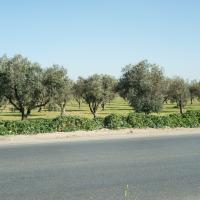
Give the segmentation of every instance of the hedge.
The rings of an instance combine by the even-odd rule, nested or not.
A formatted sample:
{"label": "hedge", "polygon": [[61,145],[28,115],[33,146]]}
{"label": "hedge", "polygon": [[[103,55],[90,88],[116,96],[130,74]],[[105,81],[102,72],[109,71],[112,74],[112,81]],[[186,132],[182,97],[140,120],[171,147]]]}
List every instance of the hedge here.
{"label": "hedge", "polygon": [[105,128],[113,129],[126,128],[131,128],[129,127],[136,128],[165,128],[169,127],[173,128],[178,127],[186,127],[191,128],[196,127],[200,127],[200,111],[188,111],[182,115],[180,114],[173,114],[166,116],[151,115],[147,115],[140,113],[131,113],[126,116],[125,115],[113,114],[109,115],[104,118],[99,118],[91,119],[82,117],[74,116],[70,116],[60,117],[53,119],[35,119],[23,121],[0,121],[0,135],[4,135],[33,134],[41,133],[60,132],[66,132],[80,130],[95,130]]}
{"label": "hedge", "polygon": [[66,116],[64,117],[60,117],[53,119],[36,119],[21,121],[0,121],[0,135],[7,135],[12,134],[10,135],[27,134],[47,133],[56,132],[66,132],[80,130],[95,130],[100,129],[104,127],[104,119],[102,118],[89,119],[87,118],[72,116]]}
{"label": "hedge", "polygon": [[131,127],[129,123],[127,121],[127,117],[122,115],[116,114],[111,114],[107,116],[104,119],[104,127],[111,129],[124,128],[126,128]]}

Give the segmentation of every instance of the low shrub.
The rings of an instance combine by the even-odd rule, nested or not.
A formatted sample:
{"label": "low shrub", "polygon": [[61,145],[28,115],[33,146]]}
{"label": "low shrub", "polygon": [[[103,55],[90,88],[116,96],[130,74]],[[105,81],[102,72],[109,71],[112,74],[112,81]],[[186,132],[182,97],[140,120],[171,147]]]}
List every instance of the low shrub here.
{"label": "low shrub", "polygon": [[34,120],[16,121],[6,121],[4,125],[4,128],[9,131],[10,134],[28,134],[43,133],[56,131],[53,128],[52,120],[46,119],[36,119]]}
{"label": "low shrub", "polygon": [[184,128],[185,127],[191,127],[189,128],[199,127],[200,125],[200,112],[189,111],[187,112],[182,115],[182,120]]}
{"label": "low shrub", "polygon": [[84,125],[84,130],[96,130],[104,128],[104,118],[100,117],[97,117],[97,118],[90,120],[92,119],[87,119],[86,123]]}
{"label": "low shrub", "polygon": [[74,116],[68,116],[60,117],[53,119],[37,119],[22,121],[0,121],[0,135],[19,134],[35,134],[39,133],[60,132],[64,132],[80,130],[95,130],[103,128],[115,129],[122,128],[127,128],[131,127],[136,128],[164,128],[169,127],[173,128],[178,127],[186,127],[191,128],[196,127],[200,127],[200,111],[189,111],[183,114],[172,114],[167,116],[147,115],[139,113],[131,113],[127,116],[117,114],[113,114],[109,115],[104,118],[99,118],[91,119],[82,117]]}
{"label": "low shrub", "polygon": [[75,116],[65,116],[63,117],[59,117],[52,120],[52,122],[54,129],[55,130],[59,132],[64,132],[80,130],[93,130],[103,128],[103,118],[98,118],[92,119]]}
{"label": "low shrub", "polygon": [[122,115],[116,114],[111,114],[107,116],[106,116],[104,120],[104,126],[107,128],[114,129],[123,128],[127,127],[125,128],[131,127],[129,123],[127,121],[127,117]]}
{"label": "low shrub", "polygon": [[149,115],[134,113],[130,113],[127,118],[127,122],[134,128],[147,128],[145,127],[154,128],[164,128],[169,127],[173,128],[178,127],[186,127],[190,128],[195,127],[200,127],[200,112],[194,111],[188,111],[182,115],[180,114],[171,114],[167,116],[161,116]]}
{"label": "low shrub", "polygon": [[143,121],[145,116],[144,114],[136,113],[130,113],[127,117],[127,123],[133,128],[143,128],[144,126],[144,121]]}
{"label": "low shrub", "polygon": [[7,135],[12,134],[12,133],[8,131],[6,127],[2,126],[0,126],[0,135]]}

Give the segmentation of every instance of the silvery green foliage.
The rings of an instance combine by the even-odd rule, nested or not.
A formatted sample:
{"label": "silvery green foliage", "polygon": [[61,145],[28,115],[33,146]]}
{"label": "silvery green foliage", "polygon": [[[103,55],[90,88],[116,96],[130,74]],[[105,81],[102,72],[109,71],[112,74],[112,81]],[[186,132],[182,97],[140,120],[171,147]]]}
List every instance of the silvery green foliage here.
{"label": "silvery green foliage", "polygon": [[169,98],[172,102],[176,102],[178,107],[179,107],[181,115],[183,113],[183,109],[186,105],[189,97],[189,92],[188,83],[183,79],[179,77],[175,77],[173,80],[172,78],[169,86],[168,93]]}
{"label": "silvery green foliage", "polygon": [[52,102],[60,107],[61,112],[61,116],[65,115],[65,109],[67,102],[71,99],[72,95],[72,81],[68,78],[67,71],[63,66],[55,65],[53,65],[53,66],[47,69],[45,73],[45,81],[47,81],[45,85],[48,85],[49,93],[50,95],[51,93],[51,102]]}
{"label": "silvery green foliage", "polygon": [[164,77],[162,69],[158,66],[154,64],[149,64],[146,60],[134,65],[130,65],[126,66],[123,70],[123,74],[119,81],[118,86],[119,94],[124,98],[128,100],[130,105],[133,107],[136,112],[143,112],[148,114],[152,112],[158,112],[162,109],[163,103],[163,95]]}
{"label": "silvery green foliage", "polygon": [[0,75],[1,93],[14,107],[17,110],[21,113],[22,120],[27,118],[31,113],[32,110],[46,105],[50,100],[54,96],[58,93],[57,89],[60,89],[60,85],[62,85],[62,80],[57,81],[56,74],[51,73],[49,76],[49,70],[45,70],[37,63],[32,63],[29,59],[25,58],[20,55],[17,55],[9,59],[6,55],[0,58]]}
{"label": "silvery green foliage", "polygon": [[105,105],[105,104],[113,99],[115,95],[116,80],[111,76],[107,75],[101,75],[95,74],[85,79],[84,79],[83,83],[84,87],[83,92],[83,98],[85,101],[89,106],[90,110],[94,117],[96,117],[96,113],[100,105],[103,109]]}
{"label": "silvery green foliage", "polygon": [[85,101],[89,106],[90,110],[94,117],[94,118],[96,117],[96,113],[99,107],[103,101],[104,99],[104,93],[102,81],[102,76],[100,75],[95,74],[91,76],[84,80],[84,93],[83,97]]}
{"label": "silvery green foliage", "polygon": [[0,79],[2,90],[3,95],[8,99],[9,103],[13,105],[16,109],[20,111],[22,115],[22,119],[26,118],[31,112],[31,110],[47,102],[47,99],[43,99],[43,95],[45,88],[43,84],[43,71],[39,64],[33,63],[26,58],[25,58],[20,55],[17,55],[9,59],[7,56],[3,56],[0,60]]}
{"label": "silvery green foliage", "polygon": [[72,91],[74,99],[76,100],[79,106],[79,110],[81,105],[81,104],[83,100],[84,92],[84,79],[82,77],[78,77],[78,80],[73,84]]}
{"label": "silvery green foliage", "polygon": [[199,101],[200,99],[200,80],[199,82],[195,80],[193,80],[189,85],[189,90],[191,103],[192,105],[194,98],[198,98]]}
{"label": "silvery green foliage", "polygon": [[105,107],[107,103],[112,101],[115,97],[116,95],[116,91],[117,81],[113,76],[107,75],[102,75],[102,80],[104,95],[104,99],[101,105],[103,110],[104,110]]}

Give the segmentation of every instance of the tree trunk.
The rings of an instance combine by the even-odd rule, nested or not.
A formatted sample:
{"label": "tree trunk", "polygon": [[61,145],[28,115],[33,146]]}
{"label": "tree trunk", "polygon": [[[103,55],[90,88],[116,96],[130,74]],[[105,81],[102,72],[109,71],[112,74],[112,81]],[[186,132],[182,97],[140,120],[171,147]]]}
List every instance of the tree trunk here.
{"label": "tree trunk", "polygon": [[63,105],[61,108],[61,116],[64,116],[66,114],[65,107]]}
{"label": "tree trunk", "polygon": [[79,110],[81,107],[81,101],[82,103],[81,99],[77,98],[75,98],[75,99],[78,104]]}
{"label": "tree trunk", "polygon": [[25,112],[24,108],[20,108],[20,110],[19,110],[21,113],[21,120],[23,120],[27,119],[27,116],[25,116]]}
{"label": "tree trunk", "polygon": [[38,112],[41,112],[42,111],[42,107],[39,107]]}
{"label": "tree trunk", "polygon": [[64,103],[60,105],[61,109],[61,116],[64,116],[66,114],[66,110],[65,109],[67,101],[64,102]]}
{"label": "tree trunk", "polygon": [[102,109],[103,112],[105,109],[105,104],[103,102],[101,105]]}
{"label": "tree trunk", "polygon": [[27,116],[23,113],[21,113],[21,119],[22,121],[27,119]]}
{"label": "tree trunk", "polygon": [[97,110],[95,106],[96,105],[92,106],[90,103],[89,106],[90,110],[93,115],[94,118],[96,118],[96,110]]}
{"label": "tree trunk", "polygon": [[21,120],[27,120],[28,116],[31,114],[31,110],[29,108],[25,114],[25,111],[23,110],[19,111],[21,112]]}
{"label": "tree trunk", "polygon": [[78,102],[79,106],[79,111],[81,107],[81,102],[80,101]]}
{"label": "tree trunk", "polygon": [[92,113],[94,118],[96,118],[96,112],[94,112]]}
{"label": "tree trunk", "polygon": [[183,110],[182,101],[180,98],[179,102],[180,114],[183,114]]}
{"label": "tree trunk", "polygon": [[191,99],[191,106],[193,103],[193,98],[191,97],[190,101]]}
{"label": "tree trunk", "polygon": [[22,122],[23,120],[27,120],[28,116],[28,115],[23,112],[21,114],[21,118]]}
{"label": "tree trunk", "polygon": [[166,103],[167,105],[168,101],[168,97],[164,97],[163,103]]}

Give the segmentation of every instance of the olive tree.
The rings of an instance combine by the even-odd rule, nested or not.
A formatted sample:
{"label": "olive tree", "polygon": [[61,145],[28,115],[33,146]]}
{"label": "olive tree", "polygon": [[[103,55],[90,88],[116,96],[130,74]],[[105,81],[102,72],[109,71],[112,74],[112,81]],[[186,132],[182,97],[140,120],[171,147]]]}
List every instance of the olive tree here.
{"label": "olive tree", "polygon": [[171,79],[171,82],[169,86],[168,93],[169,98],[172,102],[176,102],[178,107],[179,107],[180,113],[183,114],[183,109],[186,105],[189,97],[189,93],[188,84],[185,80],[179,77],[174,77],[176,78]]}
{"label": "olive tree", "polygon": [[200,82],[199,82],[195,80],[193,80],[189,85],[189,89],[190,97],[191,105],[193,102],[194,98],[198,98],[199,100],[200,96]]}
{"label": "olive tree", "polygon": [[132,67],[132,65],[130,64],[126,66],[122,69],[122,74],[123,74],[119,80],[118,79],[117,87],[117,91],[121,97],[125,100],[127,100],[130,88],[132,87],[132,81],[131,83],[132,77],[132,76],[130,72]]}
{"label": "olive tree", "polygon": [[72,95],[72,81],[68,78],[67,71],[63,66],[55,65],[53,65],[53,66],[47,69],[45,75],[46,80],[49,80],[50,82],[48,84],[51,90],[50,93],[52,94],[51,98],[51,102],[52,102],[59,106],[61,111],[61,116],[65,115],[65,110],[67,102],[69,101]]}
{"label": "olive tree", "polygon": [[147,114],[151,113],[152,112],[158,112],[162,109],[163,103],[163,91],[164,77],[162,69],[157,65],[148,63],[149,62],[145,60],[135,65],[130,65],[126,66],[123,70],[123,74],[118,83],[118,87],[119,93],[122,97],[127,99],[128,100],[130,105],[134,108],[135,112],[143,112]]}
{"label": "olive tree", "polygon": [[0,110],[3,111],[6,107],[8,103],[7,99],[4,97],[0,97]]}
{"label": "olive tree", "polygon": [[80,109],[82,101],[83,101],[84,89],[84,79],[82,77],[78,77],[78,79],[74,84],[72,89],[73,93],[73,96],[76,101],[77,101],[79,108]]}
{"label": "olive tree", "polygon": [[21,113],[21,119],[23,120],[27,118],[31,113],[33,109],[43,106],[47,104],[49,100],[49,96],[47,95],[47,88],[44,84],[44,80],[43,77],[44,73],[42,69],[39,64],[33,63],[26,58],[25,58],[20,55],[17,55],[9,59],[6,55],[0,58],[0,83],[3,96],[7,98],[10,104],[17,110]]}
{"label": "olive tree", "polygon": [[[2,88],[3,90],[2,85],[0,85],[0,108],[1,112],[4,108],[5,109],[6,106],[8,102],[8,101],[4,96],[3,94],[4,90],[3,92]],[[1,80],[0,82],[1,84]],[[3,108],[2,109],[2,107],[3,107]]]}
{"label": "olive tree", "polygon": [[84,93],[83,97],[85,101],[89,106],[89,108],[95,119],[96,116],[96,113],[99,107],[102,103],[104,99],[104,93],[102,81],[102,76],[100,75],[94,74],[96,75],[93,75],[84,80]]}
{"label": "olive tree", "polygon": [[101,104],[102,110],[104,110],[106,104],[114,99],[116,95],[116,89],[117,81],[113,76],[107,75],[102,75],[102,83],[103,91],[104,95],[103,100]]}
{"label": "olive tree", "polygon": [[168,94],[170,83],[171,85],[171,79],[169,77],[165,77],[163,84],[163,103],[167,103],[168,101],[169,100],[170,100],[169,94]]}

